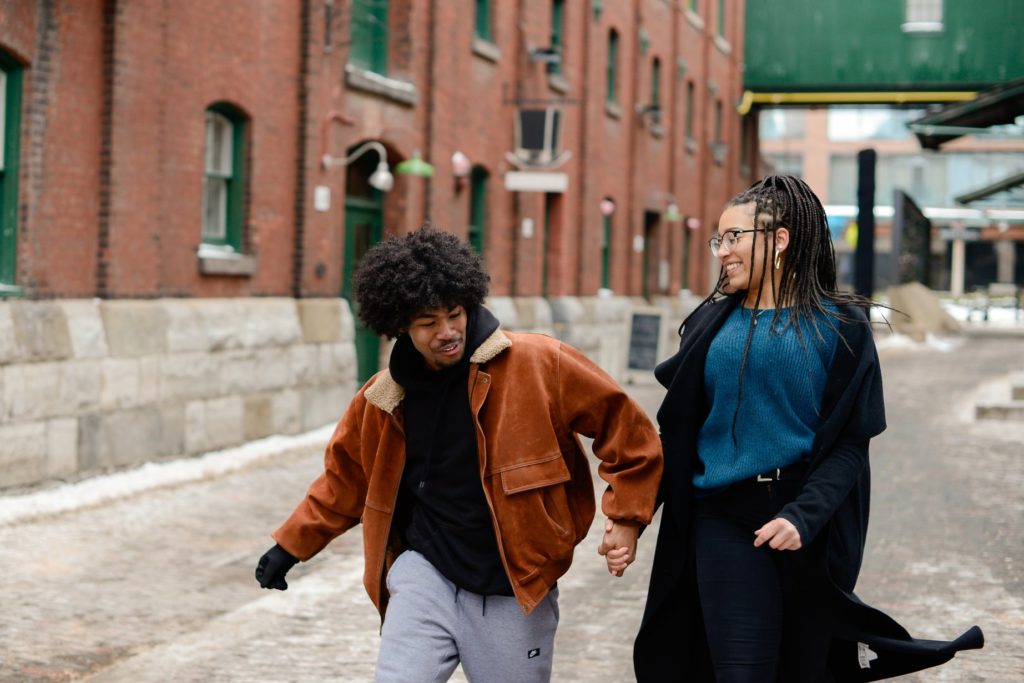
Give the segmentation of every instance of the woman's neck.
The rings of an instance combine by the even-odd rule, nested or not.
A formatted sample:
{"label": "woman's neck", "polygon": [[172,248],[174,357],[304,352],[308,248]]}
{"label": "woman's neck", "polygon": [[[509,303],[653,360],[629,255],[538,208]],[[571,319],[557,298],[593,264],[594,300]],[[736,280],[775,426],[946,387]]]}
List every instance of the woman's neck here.
{"label": "woman's neck", "polygon": [[760,292],[760,299],[758,299],[758,291],[752,289],[748,291],[743,304],[746,308],[769,309],[776,308],[776,303],[772,291],[764,291]]}

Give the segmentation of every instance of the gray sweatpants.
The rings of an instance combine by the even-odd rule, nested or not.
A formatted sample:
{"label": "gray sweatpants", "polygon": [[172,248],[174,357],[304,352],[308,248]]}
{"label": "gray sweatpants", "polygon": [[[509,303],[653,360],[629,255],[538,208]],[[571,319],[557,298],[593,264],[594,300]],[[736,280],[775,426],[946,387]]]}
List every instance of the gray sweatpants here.
{"label": "gray sweatpants", "polygon": [[526,617],[513,597],[483,596],[460,589],[441,575],[427,559],[415,551],[407,550],[398,557],[386,578],[390,597],[384,622],[376,672],[376,683],[430,683],[447,681],[461,660],[464,674],[472,683],[546,683],[551,677],[553,641],[558,621],[557,587]]}

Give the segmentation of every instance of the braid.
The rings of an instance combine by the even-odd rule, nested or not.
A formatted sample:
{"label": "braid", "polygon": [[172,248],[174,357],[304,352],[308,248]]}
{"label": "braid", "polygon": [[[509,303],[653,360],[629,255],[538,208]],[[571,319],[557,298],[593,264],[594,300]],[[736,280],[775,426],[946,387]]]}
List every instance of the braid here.
{"label": "braid", "polygon": [[[782,306],[791,308],[787,323],[794,326],[798,338],[802,338],[803,323],[809,323],[819,340],[825,340],[817,322],[823,319],[848,347],[838,328],[839,323],[851,321],[840,309],[845,305],[867,309],[873,305],[872,301],[860,295],[838,290],[834,249],[823,204],[803,180],[791,175],[766,176],[731,199],[726,207],[754,204],[754,227],[766,230],[764,240],[752,239],[751,265],[759,259],[762,266],[754,308],[759,308],[767,276],[776,306],[771,323],[772,328],[779,324]],[[789,234],[789,243],[782,261],[778,287],[769,274],[772,262],[769,240],[773,246],[777,227],[787,227]],[[732,430],[734,439],[743,386],[743,376],[754,332],[755,315],[752,314],[739,368],[737,405],[733,418]],[[680,335],[688,319],[700,308],[727,295],[724,289],[727,279],[723,268],[714,289],[683,322],[679,329]],[[748,282],[748,291],[754,284],[751,278]],[[748,277],[753,277],[753,266]]]}

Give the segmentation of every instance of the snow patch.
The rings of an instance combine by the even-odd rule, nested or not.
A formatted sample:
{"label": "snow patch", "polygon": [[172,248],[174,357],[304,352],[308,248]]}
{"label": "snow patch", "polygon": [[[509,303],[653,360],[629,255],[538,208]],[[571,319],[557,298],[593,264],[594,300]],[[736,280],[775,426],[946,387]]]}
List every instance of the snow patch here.
{"label": "snow patch", "polygon": [[288,450],[322,446],[330,439],[335,425],[328,425],[299,435],[277,435],[254,441],[232,448],[207,453],[197,457],[158,463],[147,463],[136,469],[99,476],[47,490],[18,496],[0,497],[0,526],[10,525],[37,517],[63,513],[120,499],[158,488],[212,478],[233,472]]}

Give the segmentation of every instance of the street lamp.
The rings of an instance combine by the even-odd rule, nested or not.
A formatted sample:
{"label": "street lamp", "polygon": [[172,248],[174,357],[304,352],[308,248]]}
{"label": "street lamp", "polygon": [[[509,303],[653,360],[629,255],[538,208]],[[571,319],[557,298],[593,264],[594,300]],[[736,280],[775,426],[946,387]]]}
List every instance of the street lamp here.
{"label": "street lamp", "polygon": [[321,159],[324,170],[329,170],[334,167],[347,165],[368,151],[372,150],[378,153],[380,160],[375,171],[371,174],[368,180],[370,186],[385,193],[391,190],[394,183],[394,179],[387,162],[387,155],[385,147],[379,141],[368,141],[343,158],[333,157],[329,154],[324,154]]}

